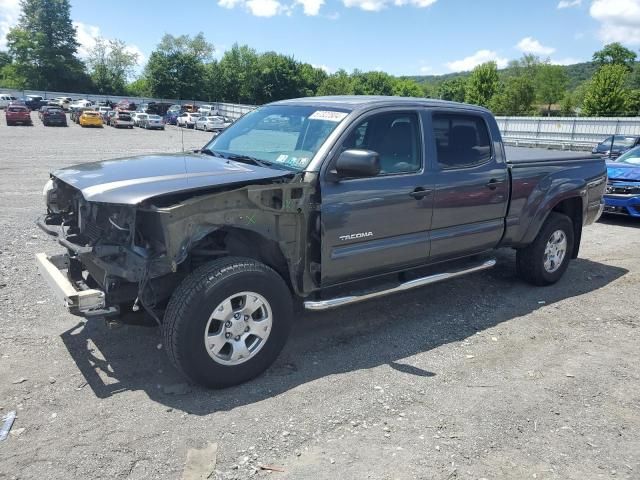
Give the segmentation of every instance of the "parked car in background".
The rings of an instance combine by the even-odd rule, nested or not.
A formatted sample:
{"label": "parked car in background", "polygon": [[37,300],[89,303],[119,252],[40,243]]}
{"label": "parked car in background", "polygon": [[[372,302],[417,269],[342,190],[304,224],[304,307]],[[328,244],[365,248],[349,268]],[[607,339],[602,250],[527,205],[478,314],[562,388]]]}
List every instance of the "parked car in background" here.
{"label": "parked car in background", "polygon": [[134,102],[127,100],[121,100],[116,104],[114,108],[118,110],[125,111],[133,111],[137,110],[137,104]]}
{"label": "parked car in background", "polygon": [[176,125],[179,127],[194,128],[195,123],[200,116],[198,113],[184,112],[177,117]]}
{"label": "parked car in background", "polygon": [[154,129],[165,130],[165,124],[163,119],[160,115],[146,114],[145,118],[139,121],[138,126],[142,128],[149,129]]}
{"label": "parked car in background", "polygon": [[85,110],[80,116],[79,121],[80,127],[98,127],[103,128],[103,121],[101,116],[99,112],[94,110]]}
{"label": "parked car in background", "polygon": [[29,109],[33,111],[38,110],[43,106],[47,104],[47,100],[43,99],[43,97],[38,95],[27,95],[21,99]]}
{"label": "parked car in background", "polygon": [[65,113],[61,108],[57,107],[42,107],[46,110],[39,112],[40,118],[44,126],[50,126],[54,125],[61,126],[67,126],[67,117]]}
{"label": "parked car in background", "polygon": [[614,135],[616,136],[611,136],[599,143],[592,149],[592,154],[606,154],[612,157],[616,157],[636,146],[640,145],[640,136],[626,135]]}
{"label": "parked car in background", "polygon": [[2,94],[1,96],[0,94],[0,109],[4,109],[8,106],[10,102],[15,101],[18,99],[14,96],[6,94]]}
{"label": "parked car in background", "polygon": [[116,128],[133,128],[134,124],[130,112],[116,111],[114,115],[110,118],[110,125]]}
{"label": "parked car in background", "polygon": [[226,123],[224,117],[220,116],[203,116],[198,118],[196,122],[194,127],[196,130],[211,131],[221,131],[229,125]]}
{"label": "parked car in background", "polygon": [[640,218],[640,146],[628,151],[614,160],[607,162],[607,166],[608,180],[606,192],[604,196],[605,204],[604,212],[607,213],[627,215]]}
{"label": "parked car in background", "polygon": [[10,104],[6,108],[6,120],[7,126],[11,126],[19,124],[24,125],[32,125],[32,122],[30,114],[30,110],[24,105],[14,105]]}
{"label": "parked car in background", "polygon": [[94,106],[93,102],[84,99],[80,99],[72,102],[69,105],[69,109],[92,107]]}
{"label": "parked car in background", "polygon": [[182,105],[182,110],[183,112],[196,113],[198,112],[198,106],[194,104],[186,104]]}
{"label": "parked car in background", "polygon": [[219,113],[217,109],[214,105],[204,104],[206,105],[201,105],[198,109],[198,113],[202,114],[200,115],[207,116],[218,115]]}
{"label": "parked car in background", "polygon": [[148,114],[147,113],[139,112],[134,112],[131,114],[134,124],[134,125],[139,127],[141,126],[141,122],[145,120],[148,116]]}
{"label": "parked car in background", "polygon": [[49,102],[49,105],[55,105],[59,106],[64,110],[68,110],[70,105],[72,101],[71,97],[57,97],[55,98]]}
{"label": "parked car in background", "polygon": [[164,116],[172,106],[172,103],[160,102],[148,102],[142,104],[138,107],[138,111],[140,111],[149,114],[153,114],[157,115]]}
{"label": "parked car in background", "polygon": [[79,124],[80,118],[83,113],[83,112],[92,110],[92,108],[90,107],[78,107],[73,109],[71,109],[69,114],[70,116],[70,120],[77,124]]}

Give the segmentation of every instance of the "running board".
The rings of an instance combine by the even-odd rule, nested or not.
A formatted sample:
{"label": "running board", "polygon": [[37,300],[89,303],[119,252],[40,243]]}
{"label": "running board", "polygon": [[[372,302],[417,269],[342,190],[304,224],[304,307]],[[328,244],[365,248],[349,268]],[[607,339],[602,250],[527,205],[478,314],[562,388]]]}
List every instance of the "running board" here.
{"label": "running board", "polygon": [[409,281],[392,288],[360,295],[333,298],[333,299],[314,301],[304,301],[305,310],[320,311],[334,308],[367,300],[374,298],[391,294],[439,282],[472,273],[492,268],[496,263],[496,259],[489,259],[478,265],[456,271],[434,274]]}

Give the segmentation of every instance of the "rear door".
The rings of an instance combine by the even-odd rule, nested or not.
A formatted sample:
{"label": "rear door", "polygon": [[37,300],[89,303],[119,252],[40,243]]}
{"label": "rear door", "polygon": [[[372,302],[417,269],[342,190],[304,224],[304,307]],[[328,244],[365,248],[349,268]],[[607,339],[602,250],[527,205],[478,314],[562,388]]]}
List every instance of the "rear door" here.
{"label": "rear door", "polygon": [[[329,285],[426,263],[429,252],[429,232],[432,204],[431,183],[426,173],[421,118],[416,110],[394,110],[368,114],[353,124],[343,136],[339,148],[321,177],[322,203],[321,210],[322,256],[322,285]],[[369,178],[331,179],[331,166],[343,150],[356,148],[377,151],[380,156],[382,170],[378,176]]]}
{"label": "rear door", "polygon": [[436,158],[435,189],[431,230],[431,249],[430,260],[435,261],[459,257],[481,252],[496,247],[502,237],[508,201],[509,184],[508,171],[501,154],[502,150],[499,133],[492,136],[485,113],[468,110],[433,110],[432,116],[431,144]]}

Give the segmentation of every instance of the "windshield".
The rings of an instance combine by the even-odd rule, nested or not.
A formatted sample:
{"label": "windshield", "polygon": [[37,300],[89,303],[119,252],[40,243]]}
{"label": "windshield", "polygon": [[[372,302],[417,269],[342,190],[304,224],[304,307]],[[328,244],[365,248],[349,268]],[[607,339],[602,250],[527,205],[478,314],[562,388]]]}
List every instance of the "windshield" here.
{"label": "windshield", "polygon": [[158,115],[149,115],[147,118],[150,120],[161,120],[161,117]]}
{"label": "windshield", "polygon": [[622,163],[640,166],[640,147],[631,150],[622,155],[616,159],[616,163]]}
{"label": "windshield", "polygon": [[[613,148],[628,148],[634,146],[636,141],[636,137],[628,137],[620,135],[615,135],[613,143]],[[611,136],[604,141],[603,140],[602,145],[607,146],[611,146]]]}
{"label": "windshield", "polygon": [[274,105],[259,108],[245,115],[212,140],[205,148],[211,151],[225,155],[249,156],[268,163],[272,163],[294,170],[304,170],[313,157],[334,129],[349,114],[347,110],[336,109],[328,110],[322,107]]}

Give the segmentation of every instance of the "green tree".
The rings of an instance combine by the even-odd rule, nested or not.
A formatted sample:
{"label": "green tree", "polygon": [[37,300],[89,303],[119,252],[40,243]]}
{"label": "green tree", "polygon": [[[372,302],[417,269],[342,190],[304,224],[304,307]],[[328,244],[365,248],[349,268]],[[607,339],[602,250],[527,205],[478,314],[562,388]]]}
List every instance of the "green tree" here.
{"label": "green tree", "polygon": [[629,73],[632,70],[637,56],[635,52],[626,48],[618,42],[605,45],[602,50],[596,51],[593,55],[593,62],[599,67],[607,65],[623,65]]}
{"label": "green tree", "polygon": [[410,97],[425,97],[425,91],[423,87],[416,82],[412,80],[408,79],[400,79],[395,82],[393,89],[393,95],[397,96]]}
{"label": "green tree", "polygon": [[533,103],[535,99],[535,91],[533,81],[526,75],[507,77],[500,86],[499,91],[491,98],[489,106],[495,115],[530,115],[533,110]]}
{"label": "green tree", "polygon": [[535,78],[536,89],[538,100],[542,103],[547,106],[547,115],[550,115],[551,106],[562,99],[565,95],[568,79],[566,72],[562,66],[545,63],[538,66]]}
{"label": "green tree", "polygon": [[271,52],[267,52],[258,57],[255,98],[255,102],[260,104],[283,99],[299,97],[304,94],[306,88],[301,73],[301,65],[291,57]]}
{"label": "green tree", "polygon": [[583,106],[583,113],[589,116],[614,116],[623,114],[628,106],[628,91],[625,84],[628,71],[626,66],[618,64],[611,64],[603,66],[596,72],[586,88]]}
{"label": "green tree", "polygon": [[70,4],[68,0],[20,0],[21,12],[17,25],[11,29],[7,35],[7,42],[10,55],[14,58],[15,75],[24,79],[25,84],[35,89],[52,90],[67,90],[84,88],[89,84],[84,65],[76,56],[79,44],[76,39],[76,31],[72,24],[70,14]]}
{"label": "green tree", "polygon": [[438,85],[437,90],[437,95],[439,99],[460,102],[465,102],[466,82],[462,77],[449,80],[445,80]]}
{"label": "green tree", "polygon": [[192,38],[187,35],[175,37],[166,33],[155,50],[151,54],[145,69],[145,76],[150,90],[154,96],[162,98],[193,99],[202,95],[207,78],[207,74],[204,62],[211,59],[214,49],[213,45],[206,42],[202,32]]}
{"label": "green tree", "polygon": [[229,102],[248,103],[256,103],[256,96],[258,61],[258,55],[255,50],[245,45],[234,44],[231,49],[226,51],[218,64],[219,68],[218,78],[216,79],[220,84],[221,99],[222,98]]}
{"label": "green tree", "polygon": [[87,60],[92,80],[97,92],[103,94],[115,94],[120,95],[126,93],[127,83],[132,74],[138,61],[138,54],[128,51],[125,43],[121,40],[111,40],[107,41],[102,38],[98,38],[94,47],[91,51]]}
{"label": "green tree", "polygon": [[575,101],[575,97],[572,92],[565,92],[565,94],[560,102],[560,111],[563,116],[571,116],[575,115],[575,107],[576,109]]}
{"label": "green tree", "polygon": [[319,87],[317,91],[317,95],[353,95],[355,92],[353,79],[345,70],[339,70],[326,78]]}
{"label": "green tree", "polygon": [[499,80],[496,62],[491,61],[480,65],[474,68],[467,82],[465,92],[465,101],[468,103],[488,107],[499,86]]}
{"label": "green tree", "polygon": [[304,96],[314,96],[322,84],[328,77],[328,75],[326,71],[320,68],[315,67],[307,63],[303,63],[300,70],[300,74],[302,78],[304,87]]}
{"label": "green tree", "polygon": [[147,79],[143,76],[128,84],[126,88],[126,94],[128,95],[140,97],[151,97],[152,95]]}
{"label": "green tree", "polygon": [[393,77],[386,73],[378,71],[362,72],[355,70],[352,75],[354,82],[354,93],[358,95],[384,95],[389,96],[393,95],[394,85],[395,81]]}

